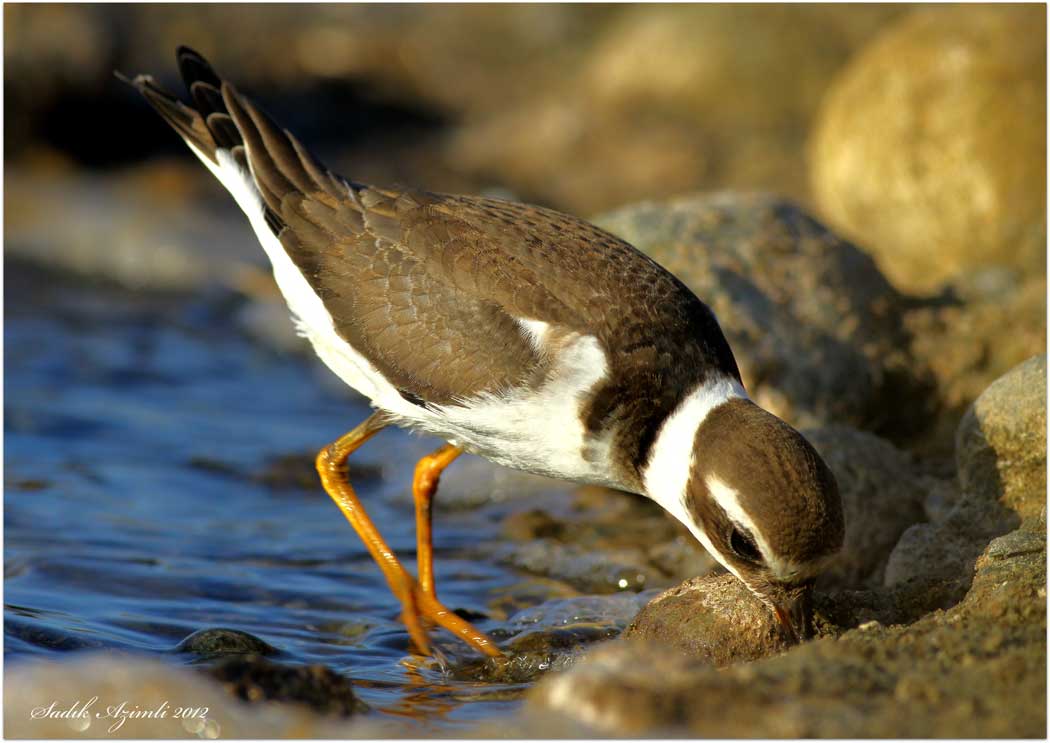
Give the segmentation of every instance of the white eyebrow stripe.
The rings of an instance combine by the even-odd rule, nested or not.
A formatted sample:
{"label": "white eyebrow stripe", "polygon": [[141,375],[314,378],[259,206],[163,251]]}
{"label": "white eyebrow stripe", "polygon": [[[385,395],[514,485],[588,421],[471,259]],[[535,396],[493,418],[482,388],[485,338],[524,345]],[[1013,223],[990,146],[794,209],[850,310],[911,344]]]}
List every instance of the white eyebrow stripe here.
{"label": "white eyebrow stripe", "polygon": [[711,495],[734,524],[743,527],[755,542],[763,557],[768,563],[772,557],[772,551],[760,530],[756,526],[754,521],[741,504],[737,491],[726,484],[717,475],[708,475],[705,483]]}
{"label": "white eyebrow stripe", "polygon": [[789,560],[781,560],[772,549],[761,530],[756,525],[755,521],[742,505],[737,491],[715,475],[709,475],[705,481],[709,492],[731,521],[744,528],[755,542],[767,566],[775,576],[781,579],[789,579],[798,576],[801,572],[800,566]]}

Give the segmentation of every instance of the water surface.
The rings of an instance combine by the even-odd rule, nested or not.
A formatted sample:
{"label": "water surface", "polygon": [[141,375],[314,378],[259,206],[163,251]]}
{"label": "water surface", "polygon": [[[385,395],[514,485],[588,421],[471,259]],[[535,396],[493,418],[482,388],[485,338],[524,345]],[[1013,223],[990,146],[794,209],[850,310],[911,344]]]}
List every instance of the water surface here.
{"label": "water surface", "polygon": [[[276,353],[239,333],[228,298],[204,292],[198,297],[162,297],[74,283],[14,265],[7,270],[5,340],[5,655],[10,664],[89,649],[165,655],[178,664],[196,660],[171,651],[184,637],[202,628],[231,627],[254,634],[280,649],[282,662],[323,664],[354,679],[361,697],[381,714],[406,715],[452,725],[508,712],[515,704],[521,685],[451,680],[434,667],[407,669],[408,639],[398,617],[399,607],[357,536],[309,474],[308,455],[367,417],[369,408],[312,359]],[[500,523],[514,504],[439,509],[436,524],[438,584],[444,603],[468,611],[481,628],[492,630],[513,611],[513,587],[539,602],[554,592],[486,556],[485,545],[499,539]],[[409,485],[414,461],[440,442],[388,429],[355,456],[357,490],[393,548],[411,565],[415,546]],[[301,477],[274,478],[274,462],[290,456]],[[470,654],[447,635],[434,635],[451,658]]]}

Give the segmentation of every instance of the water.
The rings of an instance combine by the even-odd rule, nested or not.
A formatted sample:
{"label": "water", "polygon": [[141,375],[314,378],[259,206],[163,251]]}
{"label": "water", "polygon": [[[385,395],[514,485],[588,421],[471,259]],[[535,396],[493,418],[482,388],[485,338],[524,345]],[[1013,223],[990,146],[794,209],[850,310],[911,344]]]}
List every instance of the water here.
{"label": "water", "polygon": [[[356,535],[318,485],[270,487],[258,477],[278,458],[297,453],[308,471],[307,456],[367,416],[369,409],[312,360],[274,353],[237,331],[229,308],[212,296],[189,298],[146,296],[71,283],[9,265],[6,285],[5,364],[5,654],[9,664],[90,649],[163,655],[178,664],[195,660],[172,651],[182,638],[203,628],[231,627],[256,635],[281,650],[280,662],[321,663],[354,679],[360,697],[382,715],[408,716],[451,727],[512,711],[524,685],[448,676],[432,665],[406,669],[408,637],[398,618],[400,608]],[[534,603],[558,592],[486,557],[485,545],[499,540],[500,521],[514,506],[439,508],[435,531],[439,590],[446,605],[469,610],[481,630],[500,630],[515,604],[515,589]],[[414,525],[408,488],[414,461],[439,443],[388,429],[351,459],[362,471],[352,481],[389,542],[413,570]],[[435,632],[436,643],[453,659],[470,657],[469,648]]]}

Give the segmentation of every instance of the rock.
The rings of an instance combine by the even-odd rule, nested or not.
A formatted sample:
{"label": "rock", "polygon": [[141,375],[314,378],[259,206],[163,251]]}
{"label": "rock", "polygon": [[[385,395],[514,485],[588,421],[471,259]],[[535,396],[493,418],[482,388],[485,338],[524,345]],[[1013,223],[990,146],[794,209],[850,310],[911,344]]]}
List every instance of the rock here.
{"label": "rock", "polygon": [[898,439],[927,425],[934,402],[925,369],[906,351],[910,339],[902,323],[903,300],[864,252],[830,232],[796,206],[772,196],[722,193],[681,198],[664,204],[644,203],[599,217],[597,223],[629,241],[671,270],[714,310],[732,346],[750,395],[760,404],[798,427],[841,422]]}
{"label": "rock", "polygon": [[1005,624],[1028,623],[1033,620],[1046,622],[1046,598],[1045,575],[1047,537],[1045,509],[1041,515],[1025,519],[1019,528],[990,542],[976,562],[976,572],[973,584],[961,606]]}
{"label": "rock", "polygon": [[[548,601],[518,612],[502,627],[492,634],[506,655],[502,658],[482,658],[471,652],[453,661],[447,670],[455,678],[475,682],[482,680],[488,683],[519,684],[534,681],[545,673],[569,667],[596,643],[613,638],[621,633],[651,596],[653,591],[640,594],[626,593],[603,596],[586,596]],[[441,666],[436,660],[430,665]],[[461,652],[459,646],[452,652]]]}
{"label": "rock", "polygon": [[600,647],[566,671],[546,676],[528,693],[524,715],[564,720],[566,731],[585,725],[605,735],[644,737],[1042,737],[1046,729],[1046,613],[1045,517],[1027,520],[1022,529],[990,543],[979,561],[973,584],[961,602],[947,610],[929,611],[906,626],[886,626],[892,620],[891,604],[903,609],[926,590],[911,584],[889,592],[846,592],[821,598],[821,605],[859,617],[868,602],[874,616],[835,638],[826,637],[796,646],[781,654],[720,669],[703,664],[662,643],[618,639]]}
{"label": "rock", "polygon": [[583,487],[564,493],[548,493],[546,498],[534,497],[528,509],[515,512],[504,520],[501,541],[490,546],[500,561],[531,574],[557,580],[583,593],[606,593],[668,587],[684,579],[709,572],[717,565],[690,534],[659,506],[646,498],[598,487]]}
{"label": "rock", "polygon": [[842,498],[846,527],[843,549],[819,580],[818,585],[825,587],[859,588],[865,585],[881,585],[886,562],[902,533],[910,526],[925,519],[924,502],[930,480],[917,473],[911,457],[879,437],[843,426],[829,426],[803,432],[834,472]]}
{"label": "rock", "polygon": [[959,597],[968,588],[972,580],[975,562],[990,539],[1008,532],[1017,526],[1019,520],[1016,515],[996,505],[964,498],[943,521],[927,524],[916,524],[904,532],[888,558],[884,574],[884,585],[891,587],[910,581],[936,579],[954,582],[955,592]]}
{"label": "rock", "polygon": [[1035,274],[1045,274],[1046,213],[1046,15],[1037,6],[972,6],[918,10],[893,25],[852,60],[828,91],[812,136],[810,152],[812,188],[822,214],[845,233],[873,251],[885,271],[898,286],[923,291],[968,269],[1002,263]]}
{"label": "rock", "polygon": [[250,654],[267,655],[276,655],[281,652],[258,637],[239,630],[222,628],[210,628],[196,631],[181,641],[172,651],[178,653],[188,653],[203,657]]}
{"label": "rock", "polygon": [[956,456],[960,481],[964,491],[973,497],[998,502],[1025,517],[1035,516],[1045,507],[1046,481],[1047,371],[1045,354],[1031,358],[990,385],[967,412],[959,427],[956,438]]}
{"label": "rock", "polygon": [[347,717],[367,710],[367,706],[356,697],[350,680],[321,665],[295,666],[276,663],[257,655],[245,655],[225,658],[207,670],[208,675],[224,684],[229,691],[245,702],[275,701],[292,702],[307,705],[317,712]]}
{"label": "rock", "polygon": [[[153,659],[93,653],[56,661],[24,661],[7,666],[4,690],[4,732],[6,737],[66,739],[72,737],[115,738],[288,738],[295,737],[342,738],[358,736],[381,738],[404,732],[402,726],[366,717],[354,720],[351,727],[346,718],[319,715],[304,705],[275,703],[249,706],[225,692],[220,684],[200,672]],[[88,706],[89,717],[53,717],[37,711],[55,702],[55,712],[82,708],[95,696],[98,700]],[[119,712],[121,703],[125,713],[135,710],[164,712],[149,717],[125,715]],[[108,729],[120,723],[111,733]]]}
{"label": "rock", "polygon": [[[766,188],[801,199],[806,197],[804,141],[823,92],[841,65],[899,10],[887,7],[773,6],[678,5],[674,6],[625,6],[603,26],[594,26],[590,44],[545,77],[529,74],[534,83],[511,104],[470,116],[452,138],[450,159],[474,173],[496,177],[524,197],[583,215],[648,198],[662,198],[703,188]],[[552,177],[551,163],[557,164],[557,177]]]}
{"label": "rock", "polygon": [[586,593],[609,593],[624,589],[639,590],[660,576],[647,563],[644,551],[637,547],[624,550],[604,550],[594,551],[577,544],[563,544],[547,540],[511,542],[497,557],[501,562],[532,574],[555,579],[567,583],[577,590]]}
{"label": "rock", "polygon": [[695,664],[679,653],[655,643],[636,640],[609,643],[591,652],[586,659],[565,673],[553,674],[533,689],[528,698],[528,716],[562,715],[578,724],[591,726],[607,734],[635,736],[651,730],[666,730],[681,719],[680,702],[695,681]]}
{"label": "rock", "polygon": [[1045,511],[1046,468],[1046,356],[1036,356],[992,384],[971,407],[958,429],[956,458],[961,489],[960,499],[942,521],[916,525],[905,532],[890,556],[885,571],[885,585],[894,586],[915,579],[934,577],[957,581],[961,591],[969,587],[978,557],[990,540],[1014,530],[1023,518],[1032,518]]}
{"label": "rock", "polygon": [[[246,289],[257,284],[268,286],[265,269],[261,268],[265,257],[233,202],[223,204],[223,218],[188,201],[186,192],[209,182],[188,167],[177,166],[168,168],[144,167],[137,173],[53,175],[17,171],[11,174],[8,193],[9,222],[6,237],[8,255],[22,260],[139,290],[199,292],[210,286]],[[55,205],[63,205],[65,219],[54,220]]]}
{"label": "rock", "polygon": [[660,594],[643,609],[624,633],[624,639],[639,639],[686,654],[691,660],[720,667],[739,662],[757,659],[783,650],[788,646],[771,611],[734,576],[723,573],[695,578]]}
{"label": "rock", "polygon": [[956,430],[965,411],[989,384],[1032,355],[1046,352],[1046,306],[1047,288],[1045,275],[1024,277],[1014,270],[982,270],[951,284],[942,297],[919,303],[906,313],[905,322],[913,337],[912,352],[933,374],[940,403],[940,414],[931,426],[923,447],[932,456],[952,455]]}

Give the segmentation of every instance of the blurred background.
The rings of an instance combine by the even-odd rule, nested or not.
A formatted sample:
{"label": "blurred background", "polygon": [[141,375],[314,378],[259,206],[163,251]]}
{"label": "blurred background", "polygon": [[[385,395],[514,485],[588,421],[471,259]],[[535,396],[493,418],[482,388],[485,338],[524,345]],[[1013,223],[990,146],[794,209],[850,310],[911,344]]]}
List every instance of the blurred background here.
{"label": "blurred background", "polygon": [[[886,438],[918,460],[922,474],[952,481],[956,426],[968,406],[996,378],[1046,347],[1046,8],[1040,5],[379,5],[9,4],[4,6],[5,506],[8,652],[28,657],[84,647],[168,648],[209,621],[247,628],[302,660],[373,674],[372,704],[393,704],[380,683],[405,648],[395,606],[353,536],[315,488],[309,455],[365,414],[363,405],[315,361],[293,331],[260,249],[233,201],[135,91],[112,76],[145,72],[184,97],[173,57],[177,44],[191,45],[339,173],[360,181],[517,198],[599,221],[667,264],[719,313],[755,399],[799,426],[847,425]],[[518,480],[479,464],[450,487],[467,506],[442,527],[451,598],[506,629],[515,609],[543,601],[671,585],[711,566],[649,503],[616,506],[568,491],[557,484]],[[391,477],[363,485],[385,504],[395,549],[413,550],[405,464],[433,443],[391,434],[394,445],[365,463]],[[879,585],[887,555],[908,525],[947,510],[951,499],[923,480],[874,548],[836,579],[850,587]],[[618,631],[638,607],[595,610],[589,639]],[[543,516],[499,504],[523,494],[546,505]],[[429,713],[461,703],[398,692]],[[867,474],[859,453],[839,452],[837,463]],[[150,585],[147,604],[112,586]],[[834,447],[850,437],[827,430],[813,439]],[[479,534],[497,562],[478,568]],[[624,523],[645,524],[616,543]],[[302,595],[318,612],[303,618]]]}
{"label": "blurred background", "polygon": [[[1038,7],[793,5],[317,5],[28,5],[5,8],[5,126],[9,253],[70,262],[91,260],[40,246],[57,192],[47,188],[89,177],[89,192],[126,187],[140,199],[158,200],[158,219],[169,215],[165,207],[214,198],[219,192],[143,102],[112,77],[112,71],[149,72],[179,91],[172,50],[180,42],[194,46],[344,174],[367,182],[413,184],[440,191],[501,193],[587,217],[632,202],[712,189],[763,190],[793,199],[877,255],[883,270],[905,288],[929,290],[971,266],[998,263],[1028,270],[1042,266],[1045,187],[1045,24]],[[122,201],[108,221],[72,210],[65,219],[115,231],[140,219],[139,201]]]}
{"label": "blurred background", "polygon": [[148,71],[174,85],[173,50],[178,43],[192,45],[344,170],[363,180],[421,182],[437,190],[468,191],[501,186],[523,198],[585,215],[645,198],[658,198],[700,188],[758,187],[807,200],[805,144],[825,90],[853,53],[908,9],[900,7],[771,6],[427,5],[187,5],[23,5],[5,11],[8,160],[53,157],[75,168],[141,167],[149,157],[185,161],[177,144],[130,93],[112,79],[111,70]]}

